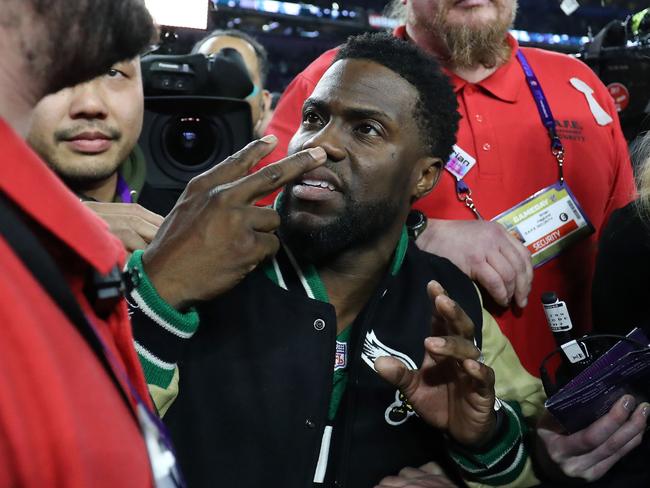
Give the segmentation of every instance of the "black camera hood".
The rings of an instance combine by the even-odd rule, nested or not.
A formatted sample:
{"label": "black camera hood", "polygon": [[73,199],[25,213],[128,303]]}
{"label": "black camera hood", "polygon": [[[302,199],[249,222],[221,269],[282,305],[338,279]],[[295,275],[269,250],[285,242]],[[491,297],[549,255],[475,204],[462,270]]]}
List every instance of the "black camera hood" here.
{"label": "black camera hood", "polygon": [[173,96],[192,95],[239,99],[243,99],[252,93],[254,87],[242,58],[236,50],[229,48],[225,48],[216,54],[208,57],[202,54],[176,55],[167,55],[149,54],[142,57],[141,62],[142,74],[145,96]]}

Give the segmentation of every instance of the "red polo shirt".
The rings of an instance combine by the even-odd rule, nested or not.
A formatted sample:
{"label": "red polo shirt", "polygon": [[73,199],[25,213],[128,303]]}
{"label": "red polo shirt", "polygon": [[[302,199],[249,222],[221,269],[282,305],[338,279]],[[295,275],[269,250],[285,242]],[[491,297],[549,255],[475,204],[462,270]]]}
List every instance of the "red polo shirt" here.
{"label": "red polo shirt", "polygon": [[[590,290],[599,231],[613,210],[627,204],[633,197],[635,189],[627,148],[611,96],[591,70],[584,64],[568,56],[538,49],[522,48],[548,98],[566,153],[564,172],[566,181],[598,232],[574,245],[557,258],[536,269],[528,306],[523,310],[498,307],[488,299],[486,305],[513,344],[523,363],[531,373],[538,374],[538,367],[545,354],[555,347],[540,304],[540,295],[546,291],[554,291],[567,302],[575,326],[582,332],[590,329]],[[557,164],[550,151],[550,142],[518,61],[513,54],[509,61],[488,78],[477,84],[469,83],[450,73],[462,117],[457,137],[458,145],[476,159],[477,164],[464,179],[472,190],[475,203],[484,218],[491,219],[540,190],[556,182],[558,178]],[[334,49],[323,54],[294,79],[282,96],[267,132],[279,137],[278,147],[262,164],[279,159],[286,154],[288,142],[300,124],[302,105],[332,61],[338,50]],[[472,219],[473,215],[455,196],[455,178],[445,171],[434,191],[414,205],[432,218],[451,219]],[[593,89],[595,99],[615,120],[606,126],[598,126],[584,95],[576,90],[568,81],[573,77],[581,79]],[[519,46],[513,38],[508,37],[514,55]],[[397,37],[405,38],[405,30],[402,26],[394,32]]]}
{"label": "red polo shirt", "polygon": [[[148,458],[139,427],[98,359],[63,313],[34,279],[5,241],[0,237],[0,372],[0,486],[41,487],[144,487],[152,484]],[[96,316],[82,292],[91,267],[105,273],[124,260],[124,251],[118,240],[111,236],[103,222],[79,203],[75,197],[10,128],[0,118],[0,190],[31,219],[31,226],[55,257],[85,313],[92,319],[113,354],[122,365],[141,396],[149,403],[146,386],[134,349],[126,307],[123,302],[104,322]]]}

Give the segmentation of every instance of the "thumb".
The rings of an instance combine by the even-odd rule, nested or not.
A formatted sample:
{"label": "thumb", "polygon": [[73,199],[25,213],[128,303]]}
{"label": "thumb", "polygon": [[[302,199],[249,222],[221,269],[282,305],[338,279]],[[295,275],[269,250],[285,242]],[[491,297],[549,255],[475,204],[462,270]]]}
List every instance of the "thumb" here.
{"label": "thumb", "polygon": [[374,367],[378,374],[386,381],[395,386],[407,396],[416,389],[417,379],[417,371],[409,370],[404,363],[395,358],[386,356],[377,358],[374,363]]}

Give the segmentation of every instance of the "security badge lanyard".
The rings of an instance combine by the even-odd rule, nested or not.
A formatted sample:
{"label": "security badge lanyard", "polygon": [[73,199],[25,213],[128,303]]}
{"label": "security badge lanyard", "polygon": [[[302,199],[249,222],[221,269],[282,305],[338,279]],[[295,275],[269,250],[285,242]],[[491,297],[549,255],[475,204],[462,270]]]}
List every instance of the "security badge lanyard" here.
{"label": "security badge lanyard", "polygon": [[[556,160],[558,167],[558,180],[555,184],[541,190],[519,204],[496,217],[492,220],[505,226],[507,231],[520,240],[531,252],[534,267],[539,266],[556,256],[569,244],[580,238],[593,232],[593,227],[565,182],[563,169],[565,156],[564,146],[557,133],[555,121],[549,103],[535,74],[523,53],[518,50],[517,58],[522,67],[528,85],[537,107],[541,120],[549,135],[551,152]],[[456,197],[473,212],[477,219],[483,220],[473,200],[471,190],[462,178],[476,162],[473,158],[455,145],[453,156],[445,167],[456,177]],[[463,171],[459,171],[459,158],[464,164]]]}
{"label": "security badge lanyard", "polygon": [[136,405],[134,409],[122,387],[122,392],[128,408],[132,411],[139,424],[149,458],[155,488],[178,488],[185,487],[185,482],[178,468],[172,442],[166,428],[155,414],[148,408],[138,392],[133,385],[124,369],[114,356],[98,332],[90,317],[86,316],[87,323],[100,346],[113,376],[120,379],[118,385],[124,385],[135,400]]}

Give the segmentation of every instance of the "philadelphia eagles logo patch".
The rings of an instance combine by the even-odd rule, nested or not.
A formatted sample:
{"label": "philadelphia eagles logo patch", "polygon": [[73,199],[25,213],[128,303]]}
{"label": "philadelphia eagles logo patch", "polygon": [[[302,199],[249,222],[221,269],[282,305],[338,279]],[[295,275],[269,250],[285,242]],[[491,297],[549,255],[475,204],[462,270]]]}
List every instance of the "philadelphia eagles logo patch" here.
{"label": "philadelphia eagles logo patch", "polygon": [[[402,362],[409,370],[413,370],[417,369],[415,362],[407,355],[383,344],[377,337],[373,329],[366,334],[362,349],[362,358],[367,365],[375,371],[374,364],[375,360],[380,357],[390,356],[395,358]],[[404,395],[397,389],[395,396],[395,401],[387,407],[384,415],[386,422],[390,425],[397,426],[403,424],[410,417],[416,414]]]}

